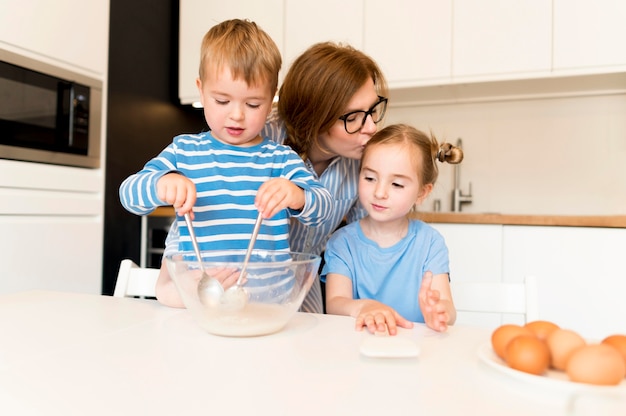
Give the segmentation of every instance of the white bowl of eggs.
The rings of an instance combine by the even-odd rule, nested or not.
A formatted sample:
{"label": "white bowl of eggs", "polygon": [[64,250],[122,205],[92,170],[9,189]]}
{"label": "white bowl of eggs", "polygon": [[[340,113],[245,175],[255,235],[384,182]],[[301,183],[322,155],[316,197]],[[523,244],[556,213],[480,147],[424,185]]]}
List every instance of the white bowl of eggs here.
{"label": "white bowl of eggs", "polygon": [[571,384],[580,383],[597,386],[615,386],[626,393],[626,334],[612,334],[599,341],[587,341],[579,334],[572,330],[561,328],[555,323],[547,321],[533,321],[524,325],[504,324],[495,329],[492,333],[489,351],[482,350],[482,359],[503,368],[511,374],[518,372]]}

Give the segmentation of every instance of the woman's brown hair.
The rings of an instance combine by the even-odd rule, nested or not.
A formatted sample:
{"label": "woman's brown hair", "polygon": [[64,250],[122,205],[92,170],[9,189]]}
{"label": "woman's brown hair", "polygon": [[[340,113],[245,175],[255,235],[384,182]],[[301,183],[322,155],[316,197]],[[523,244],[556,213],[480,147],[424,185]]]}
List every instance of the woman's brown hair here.
{"label": "woman's brown hair", "polygon": [[381,70],[372,58],[348,45],[344,45],[331,42],[324,42],[313,45],[294,61],[287,74],[279,91],[278,114],[285,124],[287,135],[285,142],[301,156],[306,157],[309,150],[320,134],[329,130],[346,109],[354,94],[371,78],[374,82],[378,95],[387,96],[387,84]]}

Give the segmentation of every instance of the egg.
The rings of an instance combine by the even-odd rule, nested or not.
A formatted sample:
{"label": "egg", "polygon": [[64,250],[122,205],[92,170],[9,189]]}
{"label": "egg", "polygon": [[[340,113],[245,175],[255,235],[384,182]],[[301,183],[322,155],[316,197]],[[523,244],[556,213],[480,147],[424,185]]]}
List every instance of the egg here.
{"label": "egg", "polygon": [[586,345],[586,341],[577,333],[571,330],[559,328],[551,332],[546,341],[550,351],[551,359],[551,367],[563,371],[566,367],[567,361],[574,351]]}
{"label": "egg", "polygon": [[550,354],[549,349],[545,342],[539,339],[534,335],[522,335],[514,338],[509,342],[505,349],[505,361],[509,367],[521,371],[532,374],[539,375],[543,374],[548,368],[550,364]]}
{"label": "egg", "polygon": [[610,345],[614,347],[619,351],[623,358],[626,364],[626,335],[614,334],[616,335],[611,335],[602,340],[602,343]]}
{"label": "egg", "polygon": [[525,324],[524,326],[532,331],[538,339],[545,341],[550,333],[557,329],[560,329],[560,327],[554,323],[549,321],[541,320],[535,320],[537,321],[532,321]]}
{"label": "egg", "polygon": [[601,344],[594,344],[586,345],[578,349],[572,354],[567,363],[566,372],[571,381],[600,385],[618,385],[626,375],[626,364],[620,353],[613,347],[609,345],[600,343]]}
{"label": "egg", "polygon": [[493,331],[491,339],[492,347],[497,356],[505,360],[505,348],[510,341],[517,336],[524,335],[528,335],[532,336],[534,334],[531,330],[520,325],[512,324],[505,324],[500,326]]}

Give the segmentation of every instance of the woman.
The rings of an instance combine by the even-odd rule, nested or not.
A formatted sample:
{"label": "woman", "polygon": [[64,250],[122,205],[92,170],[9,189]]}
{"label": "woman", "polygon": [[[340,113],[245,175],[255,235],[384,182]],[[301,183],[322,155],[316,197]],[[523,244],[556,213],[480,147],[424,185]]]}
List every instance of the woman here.
{"label": "woman", "polygon": [[[347,45],[325,42],[313,45],[293,62],[280,89],[277,110],[271,114],[262,135],[290,146],[302,157],[308,167],[317,177],[333,198],[333,213],[330,219],[316,227],[309,227],[297,221],[291,223],[289,240],[291,251],[321,254],[332,232],[337,229],[344,219],[349,223],[360,219],[366,214],[358,202],[357,187],[361,154],[366,143],[377,130],[377,124],[383,119],[387,104],[387,83],[378,65],[367,55]],[[156,290],[159,301],[170,306],[183,306],[170,277],[163,264]],[[307,312],[323,313],[321,283],[316,279],[300,310]],[[176,252],[178,248],[178,231],[174,225],[170,231],[166,243],[165,256]]]}

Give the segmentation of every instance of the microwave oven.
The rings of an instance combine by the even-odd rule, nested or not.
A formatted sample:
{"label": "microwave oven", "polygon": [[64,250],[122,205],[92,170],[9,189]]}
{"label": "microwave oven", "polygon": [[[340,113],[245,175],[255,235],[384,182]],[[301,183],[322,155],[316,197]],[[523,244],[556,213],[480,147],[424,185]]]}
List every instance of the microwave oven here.
{"label": "microwave oven", "polygon": [[0,49],[0,159],[6,159],[90,168],[100,168],[102,92],[102,81],[94,78],[11,52]]}

